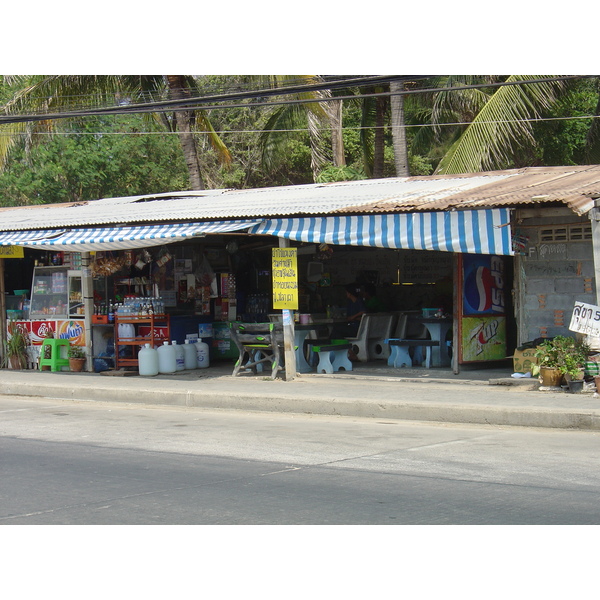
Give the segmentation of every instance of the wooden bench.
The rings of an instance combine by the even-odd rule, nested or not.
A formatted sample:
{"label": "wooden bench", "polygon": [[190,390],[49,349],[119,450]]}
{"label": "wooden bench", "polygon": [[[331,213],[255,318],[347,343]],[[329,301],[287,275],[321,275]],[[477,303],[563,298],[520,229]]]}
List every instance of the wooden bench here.
{"label": "wooden bench", "polygon": [[412,367],[412,360],[409,353],[409,347],[426,347],[425,365],[427,369],[431,367],[431,348],[435,346],[439,346],[439,342],[434,340],[424,339],[396,339],[392,338],[384,340],[390,345],[391,352],[387,362],[388,366],[399,367],[405,366]]}
{"label": "wooden bench", "polygon": [[313,351],[318,355],[319,361],[316,368],[318,373],[332,373],[341,370],[352,371],[352,363],[348,357],[348,351],[353,346],[345,340],[320,340],[307,340],[307,344],[311,346]]}

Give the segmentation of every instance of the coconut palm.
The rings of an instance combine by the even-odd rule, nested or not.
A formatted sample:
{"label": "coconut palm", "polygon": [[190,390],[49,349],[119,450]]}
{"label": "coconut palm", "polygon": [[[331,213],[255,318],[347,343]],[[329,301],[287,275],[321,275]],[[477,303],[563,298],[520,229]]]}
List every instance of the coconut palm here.
{"label": "coconut palm", "polygon": [[[269,113],[263,126],[259,140],[263,163],[270,170],[280,161],[283,149],[289,137],[289,131],[308,124],[308,128],[311,152],[311,167],[315,181],[320,170],[328,160],[328,151],[324,148],[323,128],[331,128],[334,164],[341,167],[344,163],[343,141],[341,135],[341,101],[315,102],[313,100],[331,98],[331,93],[327,90],[293,93],[293,98],[301,102],[276,106]],[[284,93],[286,85],[297,84],[299,80],[306,85],[323,80],[319,76],[305,75],[301,76],[275,75],[257,77],[259,83],[266,84],[275,89],[280,88]]]}
{"label": "coconut palm", "polygon": [[[166,94],[171,99],[184,99],[191,96],[192,91],[197,91],[193,76],[154,76],[150,75],[126,76],[106,76],[82,75],[78,76],[5,76],[3,80],[15,90],[10,100],[4,104],[3,110],[6,114],[21,112],[35,113],[54,112],[87,108],[94,102],[104,107],[110,101],[123,104],[142,102],[149,99],[155,100]],[[178,133],[188,169],[191,189],[203,189],[194,131],[200,131],[206,134],[213,148],[223,163],[228,164],[231,160],[231,155],[210,124],[203,111],[178,110],[172,116],[162,113],[152,113],[151,118],[157,119],[167,128]],[[0,166],[4,165],[11,149],[22,135],[26,133],[26,143],[34,142],[37,133],[53,131],[55,122],[48,120],[29,123],[18,123],[3,125],[0,130]]]}
{"label": "coconut palm", "polygon": [[451,115],[470,122],[442,158],[435,172],[444,174],[474,172],[504,168],[514,165],[516,156],[527,148],[534,148],[533,121],[549,110],[568,86],[562,81],[532,81],[542,76],[530,76],[512,75],[505,79],[506,83],[521,82],[523,85],[507,85],[496,89],[490,94],[480,89],[452,91],[452,87],[465,82],[454,76],[447,79],[448,91],[436,93],[432,117],[434,124],[440,125],[444,115]]}

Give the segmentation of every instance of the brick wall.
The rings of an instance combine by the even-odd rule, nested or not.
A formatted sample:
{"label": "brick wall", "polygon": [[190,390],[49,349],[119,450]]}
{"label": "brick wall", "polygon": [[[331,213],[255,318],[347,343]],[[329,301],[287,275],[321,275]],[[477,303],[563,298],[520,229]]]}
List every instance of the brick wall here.
{"label": "brick wall", "polygon": [[515,281],[517,292],[517,320],[519,331],[518,339],[520,344],[538,337],[552,337],[558,335],[575,335],[568,329],[575,300],[596,305],[591,229],[589,219],[579,217],[568,211],[554,209],[545,217],[542,210],[534,217],[518,219],[514,230],[517,234],[528,238],[522,254],[516,258]]}

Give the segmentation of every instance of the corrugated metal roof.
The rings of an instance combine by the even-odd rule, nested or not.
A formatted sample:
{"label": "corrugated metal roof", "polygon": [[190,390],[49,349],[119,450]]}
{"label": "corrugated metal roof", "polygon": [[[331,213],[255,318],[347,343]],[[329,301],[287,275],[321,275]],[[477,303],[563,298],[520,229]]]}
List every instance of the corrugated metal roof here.
{"label": "corrugated metal roof", "polygon": [[191,191],[97,200],[93,201],[0,209],[0,231],[47,228],[99,226],[103,225],[258,218],[311,215],[388,213],[455,210],[558,202],[566,205],[578,214],[583,214],[592,208],[593,198],[600,197],[600,165],[566,167],[538,167],[461,175],[397,178],[240,190],[219,190]]}

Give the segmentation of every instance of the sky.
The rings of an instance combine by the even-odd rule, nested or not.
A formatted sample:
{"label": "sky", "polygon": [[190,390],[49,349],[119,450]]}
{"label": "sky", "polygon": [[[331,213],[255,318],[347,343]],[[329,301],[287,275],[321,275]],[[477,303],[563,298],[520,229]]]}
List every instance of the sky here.
{"label": "sky", "polygon": [[224,11],[222,3],[196,3],[165,9],[134,1],[116,0],[85,4],[68,0],[53,5],[53,12],[35,10],[35,3],[15,3],[3,8],[3,23],[23,23],[23,27],[5,27],[0,38],[0,73],[5,74],[139,74],[159,73],[212,74],[534,74],[592,74],[593,65],[588,57],[596,56],[595,38],[581,30],[581,17],[564,10],[557,19],[557,11],[539,3],[507,0],[501,4],[466,1],[450,3],[434,0],[426,3],[343,4],[311,0],[287,5],[271,0],[259,0],[253,3],[230,1]]}

